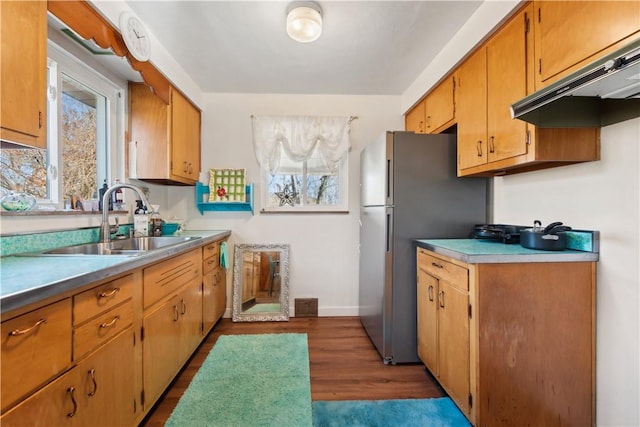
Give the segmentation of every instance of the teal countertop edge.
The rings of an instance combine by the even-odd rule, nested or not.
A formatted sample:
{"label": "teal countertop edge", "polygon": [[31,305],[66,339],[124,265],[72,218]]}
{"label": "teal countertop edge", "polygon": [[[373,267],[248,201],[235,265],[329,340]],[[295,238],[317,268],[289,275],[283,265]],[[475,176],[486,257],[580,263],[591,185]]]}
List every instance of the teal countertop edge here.
{"label": "teal countertop edge", "polygon": [[192,240],[160,250],[137,256],[129,256],[111,255],[107,256],[95,255],[53,256],[9,256],[0,258],[0,310],[2,314],[79,289],[89,284],[121,274],[176,255],[189,250],[227,237],[232,233],[228,230],[191,230],[180,233],[184,236],[196,236],[201,238]]}
{"label": "teal countertop edge", "polygon": [[591,262],[598,261],[600,255],[596,252],[588,252],[572,250],[554,251],[547,251],[527,249],[518,244],[508,244],[478,239],[415,239],[414,243],[418,246],[463,262],[471,264],[490,263],[549,262]]}

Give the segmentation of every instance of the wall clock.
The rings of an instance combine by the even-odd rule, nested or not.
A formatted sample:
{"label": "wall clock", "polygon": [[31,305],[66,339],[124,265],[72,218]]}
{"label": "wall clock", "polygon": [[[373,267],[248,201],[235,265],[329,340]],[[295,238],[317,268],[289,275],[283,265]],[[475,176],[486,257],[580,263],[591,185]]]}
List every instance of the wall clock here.
{"label": "wall clock", "polygon": [[139,61],[144,62],[149,60],[151,44],[149,35],[143,23],[131,12],[123,12],[120,17],[120,28],[126,47],[134,58]]}

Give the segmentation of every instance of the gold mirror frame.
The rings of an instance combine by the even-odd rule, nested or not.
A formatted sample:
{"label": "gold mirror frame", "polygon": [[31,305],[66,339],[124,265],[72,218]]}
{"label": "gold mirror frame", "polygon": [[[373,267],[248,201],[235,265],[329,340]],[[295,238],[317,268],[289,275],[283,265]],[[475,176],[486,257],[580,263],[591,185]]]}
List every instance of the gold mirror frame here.
{"label": "gold mirror frame", "polygon": [[[234,276],[233,291],[232,318],[233,322],[274,321],[289,321],[289,244],[236,244],[234,247],[234,267],[233,272]],[[279,289],[279,307],[276,309],[269,309],[265,311],[254,311],[258,305],[257,298],[253,301],[254,305],[249,313],[246,309],[247,302],[245,298],[245,286],[249,286],[245,279],[245,255],[258,253],[262,254],[266,252],[277,256],[276,266],[271,277],[275,274],[279,279],[280,284]]]}

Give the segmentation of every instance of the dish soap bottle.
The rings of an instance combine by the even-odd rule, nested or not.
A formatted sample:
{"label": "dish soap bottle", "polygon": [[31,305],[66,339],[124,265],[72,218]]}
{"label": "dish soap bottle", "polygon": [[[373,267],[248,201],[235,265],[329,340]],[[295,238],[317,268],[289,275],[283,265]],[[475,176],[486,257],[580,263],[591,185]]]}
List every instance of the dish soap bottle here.
{"label": "dish soap bottle", "polygon": [[134,215],[134,236],[138,237],[141,236],[149,236],[149,227],[150,223],[149,216],[146,211],[143,202],[140,200],[136,200],[137,206]]}
{"label": "dish soap bottle", "polygon": [[158,211],[158,207],[155,205],[153,205],[153,211],[151,215],[151,229],[150,236],[157,237],[162,236],[162,220]]}

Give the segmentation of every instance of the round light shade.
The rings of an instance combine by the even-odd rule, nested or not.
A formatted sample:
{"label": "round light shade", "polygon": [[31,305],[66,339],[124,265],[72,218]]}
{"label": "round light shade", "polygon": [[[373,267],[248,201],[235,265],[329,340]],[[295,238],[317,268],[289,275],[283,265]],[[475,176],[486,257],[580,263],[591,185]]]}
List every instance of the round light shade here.
{"label": "round light shade", "polygon": [[288,14],[286,26],[288,35],[295,40],[303,43],[315,41],[319,38],[322,32],[322,18],[319,6],[312,3],[307,3],[303,6],[298,6],[291,9]]}

